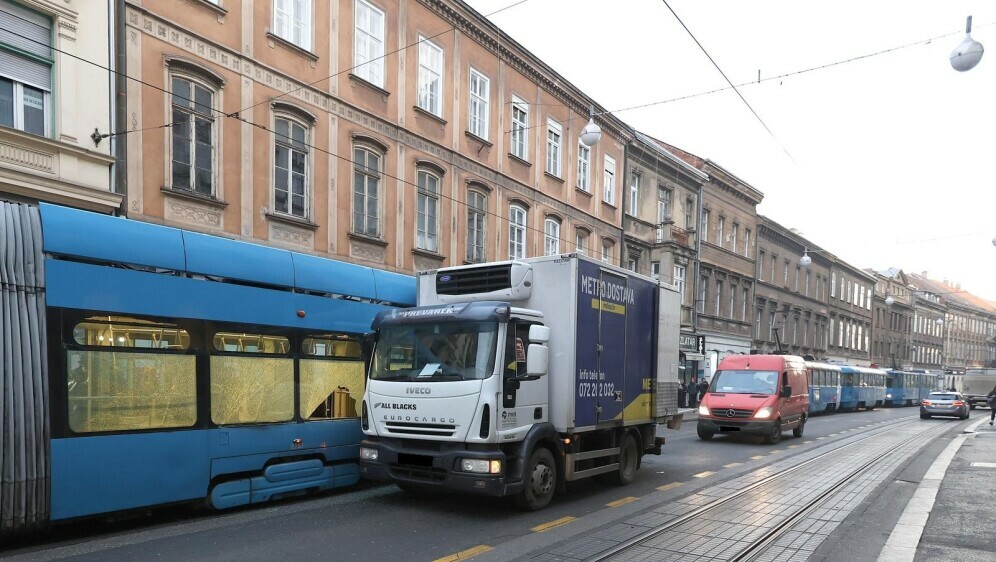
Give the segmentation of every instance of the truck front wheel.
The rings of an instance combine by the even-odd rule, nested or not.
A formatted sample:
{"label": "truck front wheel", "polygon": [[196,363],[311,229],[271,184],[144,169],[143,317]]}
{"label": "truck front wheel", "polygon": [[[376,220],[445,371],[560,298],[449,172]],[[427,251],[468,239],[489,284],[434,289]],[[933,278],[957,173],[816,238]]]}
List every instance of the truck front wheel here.
{"label": "truck front wheel", "polygon": [[515,503],[519,508],[530,511],[535,511],[545,508],[551,501],[556,487],[557,475],[557,470],[554,458],[550,451],[544,447],[538,447],[530,456],[524,474],[525,481],[523,491],[515,497]]}

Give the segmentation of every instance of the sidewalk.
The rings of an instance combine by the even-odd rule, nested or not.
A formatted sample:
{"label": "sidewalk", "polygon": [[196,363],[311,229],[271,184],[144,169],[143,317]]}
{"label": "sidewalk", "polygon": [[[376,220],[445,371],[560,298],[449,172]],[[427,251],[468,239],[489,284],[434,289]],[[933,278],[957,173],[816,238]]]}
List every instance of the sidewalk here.
{"label": "sidewalk", "polygon": [[942,450],[920,482],[913,496],[889,537],[878,558],[878,562],[898,562],[948,560],[971,561],[992,561],[996,522],[993,510],[996,505],[996,426],[989,426],[989,409],[980,409],[973,412],[973,421]]}

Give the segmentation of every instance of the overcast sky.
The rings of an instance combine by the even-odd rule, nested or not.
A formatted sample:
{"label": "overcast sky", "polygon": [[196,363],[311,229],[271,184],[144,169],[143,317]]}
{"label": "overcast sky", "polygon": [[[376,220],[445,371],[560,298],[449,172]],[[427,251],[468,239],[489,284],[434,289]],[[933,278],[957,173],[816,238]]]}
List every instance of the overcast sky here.
{"label": "overcast sky", "polygon": [[[996,31],[996,3],[991,0],[838,0],[834,2],[721,0],[668,0],[672,8],[734,84],[784,75],[946,35],[934,41],[794,76],[738,88],[774,135],[770,134],[732,90],[615,114],[635,128],[714,161],[764,193],[759,212],[793,229],[857,267],[882,269],[892,267],[958,283],[976,295],[996,301]],[[724,79],[661,0],[531,0],[491,17],[495,24],[607,109],[621,109],[726,87]],[[991,50],[975,69],[960,74],[951,68],[948,55],[963,40],[967,15],[973,15],[973,37]],[[512,4],[515,0],[468,0],[475,9],[486,14]]]}

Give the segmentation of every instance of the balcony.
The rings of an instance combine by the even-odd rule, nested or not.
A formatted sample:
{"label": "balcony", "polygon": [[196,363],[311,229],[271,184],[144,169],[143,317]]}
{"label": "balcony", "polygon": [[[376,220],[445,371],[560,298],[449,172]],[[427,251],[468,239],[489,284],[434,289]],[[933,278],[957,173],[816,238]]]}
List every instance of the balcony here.
{"label": "balcony", "polygon": [[671,223],[660,223],[655,226],[656,235],[654,243],[659,244],[672,243],[687,247],[691,247],[690,242],[692,232],[686,230],[675,226]]}

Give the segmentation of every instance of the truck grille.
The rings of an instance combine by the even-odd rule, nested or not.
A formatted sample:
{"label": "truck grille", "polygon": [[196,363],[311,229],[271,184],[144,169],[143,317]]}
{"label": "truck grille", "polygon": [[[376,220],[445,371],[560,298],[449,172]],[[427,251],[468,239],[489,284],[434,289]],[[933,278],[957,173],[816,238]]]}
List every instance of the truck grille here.
{"label": "truck grille", "polygon": [[416,435],[446,437],[454,436],[456,425],[442,424],[414,423],[392,422],[386,422],[385,426],[389,433],[400,435]]}
{"label": "truck grille", "polygon": [[511,288],[511,272],[512,264],[503,264],[468,268],[459,270],[440,272],[436,273],[436,294],[455,295],[486,293]]}
{"label": "truck grille", "polygon": [[710,410],[712,417],[723,418],[750,418],[753,414],[753,410],[729,409],[714,408]]}

